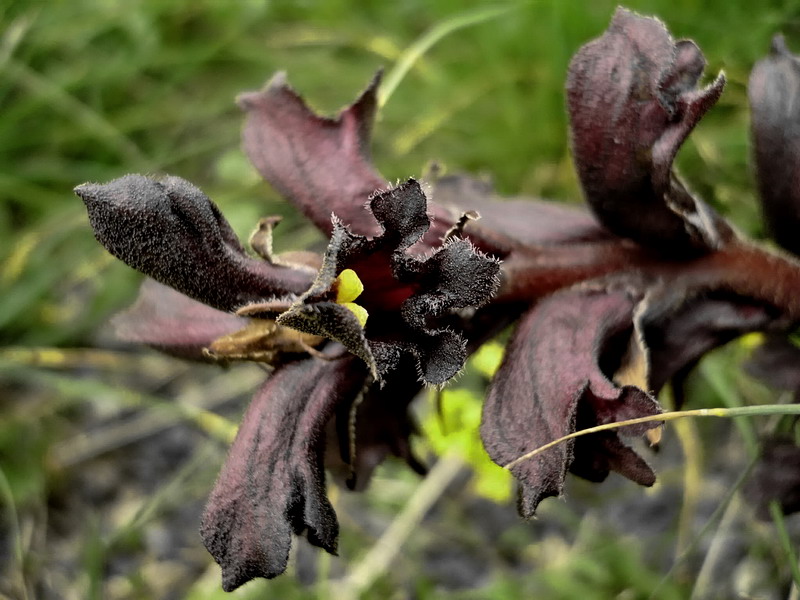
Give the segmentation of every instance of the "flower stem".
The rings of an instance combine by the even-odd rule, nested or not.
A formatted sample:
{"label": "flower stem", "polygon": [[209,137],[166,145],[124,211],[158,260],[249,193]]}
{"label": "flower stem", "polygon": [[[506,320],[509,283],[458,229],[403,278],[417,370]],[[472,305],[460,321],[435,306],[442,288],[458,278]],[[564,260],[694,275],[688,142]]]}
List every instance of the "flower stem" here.
{"label": "flower stem", "polygon": [[725,418],[776,415],[800,415],[800,404],[780,405],[773,405],[750,406],[730,408],[714,408],[669,412],[617,422],[605,424],[577,431],[552,441],[520,456],[502,467],[509,469],[524,461],[532,458],[566,441],[589,434],[616,429],[630,425],[663,421],[670,421],[684,418],[705,417],[716,417]]}
{"label": "flower stem", "polygon": [[615,280],[637,287],[647,288],[659,283],[665,283],[676,292],[689,297],[711,291],[723,291],[775,307],[791,322],[800,322],[800,260],[786,253],[766,248],[746,240],[736,239],[720,249],[692,259],[676,260],[657,254],[627,240],[619,239],[599,242],[532,248],[510,253],[502,265],[503,283],[495,301],[503,302],[532,302],[546,295],[581,282]]}

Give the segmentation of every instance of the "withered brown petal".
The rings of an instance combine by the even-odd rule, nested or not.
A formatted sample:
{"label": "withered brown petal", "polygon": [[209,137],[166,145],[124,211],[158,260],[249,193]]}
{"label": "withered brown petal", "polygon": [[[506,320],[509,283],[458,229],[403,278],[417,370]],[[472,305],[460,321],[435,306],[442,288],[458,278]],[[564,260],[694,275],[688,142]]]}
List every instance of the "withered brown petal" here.
{"label": "withered brown petal", "polygon": [[142,284],[136,302],[130,307],[113,318],[112,323],[119,338],[126,341],[146,344],[173,355],[186,358],[203,359],[203,350],[219,337],[230,334],[244,327],[248,320],[210,307],[192,299],[152,279],[146,278]]}
{"label": "withered brown petal", "polygon": [[127,175],[106,184],[86,183],[74,190],[85,202],[96,239],[112,254],[130,266],[194,299],[224,311],[233,311],[244,304],[278,296],[303,293],[311,283],[311,276],[304,271],[273,265],[249,257],[215,204],[197,187],[179,177],[166,177],[159,181],[139,175]]}
{"label": "withered brown petal", "polygon": [[336,552],[338,525],[335,513],[326,495],[323,456],[325,447],[324,430],[337,405],[355,396],[363,385],[365,372],[355,358],[333,361],[309,359],[288,364],[275,371],[253,398],[206,507],[201,526],[201,533],[205,546],[223,569],[223,589],[230,592],[255,577],[273,578],[286,569],[292,534],[307,532],[308,541],[332,553]]}
{"label": "withered brown petal", "polygon": [[779,244],[796,254],[800,254],[800,237],[797,232],[800,225],[800,60],[788,50],[782,36],[776,36],[773,40],[771,54],[757,63],[751,73],[748,88],[751,113],[751,130],[754,144],[757,180],[764,214],[772,235]]}
{"label": "withered brown petal", "polygon": [[[576,288],[555,294],[543,300],[524,316],[509,345],[503,363],[491,383],[484,406],[481,436],[491,459],[503,466],[536,448],[581,428],[630,418],[659,414],[659,404],[646,392],[634,386],[617,387],[601,370],[600,362],[616,362],[605,355],[612,341],[631,329],[634,308],[638,299],[623,290],[608,291]],[[579,446],[572,442],[563,443],[541,454],[516,464],[510,470],[521,482],[519,509],[523,517],[531,517],[543,497],[561,495],[567,470],[574,463],[579,473],[595,480],[603,479],[611,468],[640,483],[651,484],[655,478],[642,459],[631,461],[631,452],[614,434],[586,437]],[[621,431],[629,435],[640,435],[651,424]]]}
{"label": "withered brown petal", "polygon": [[372,167],[369,154],[369,141],[376,109],[376,97],[381,75],[379,71],[367,88],[353,104],[342,111],[336,119],[324,118],[313,112],[289,85],[283,72],[275,75],[262,91],[243,94],[238,99],[239,104],[248,114],[243,133],[244,148],[251,161],[268,182],[305,214],[322,231],[330,233],[332,212],[349,225],[354,232],[363,235],[377,235],[380,231],[378,224],[366,208],[367,201],[375,191],[387,187],[387,183]]}
{"label": "withered brown petal", "polygon": [[724,86],[724,78],[721,74],[711,85],[701,90],[695,87],[706,61],[696,45],[689,41],[674,42],[662,22],[619,8],[604,36],[583,46],[570,63],[567,93],[574,161],[587,200],[600,221],[614,233],[671,254],[694,254],[717,248],[733,235],[732,230],[712,209],[691,195],[672,171],[672,164],[681,145],[702,116],[718,99]]}
{"label": "withered brown petal", "polygon": [[770,519],[770,502],[777,501],[785,514],[789,514],[800,511],[800,447],[793,440],[782,438],[775,438],[765,441],[759,461],[744,488],[744,496],[754,507],[758,517],[765,520]]}

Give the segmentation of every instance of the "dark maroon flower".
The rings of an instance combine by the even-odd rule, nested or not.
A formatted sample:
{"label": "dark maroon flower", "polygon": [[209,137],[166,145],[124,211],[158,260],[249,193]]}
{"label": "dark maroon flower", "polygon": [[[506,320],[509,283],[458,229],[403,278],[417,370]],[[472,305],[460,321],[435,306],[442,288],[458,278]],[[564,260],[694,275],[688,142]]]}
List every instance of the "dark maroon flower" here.
{"label": "dark maroon flower", "polygon": [[[800,223],[800,100],[800,59],[789,51],[782,35],[773,38],[770,54],[754,66],[748,84],[751,115],[751,128],[758,186],[763,214],[769,229],[776,242],[795,255],[800,254],[800,239],[797,234]],[[800,448],[789,440],[768,438],[764,443],[762,454],[745,492],[760,517],[769,519],[769,502],[775,499],[785,513],[800,511],[800,471],[797,467]],[[800,392],[800,349],[784,334],[779,332],[768,335],[764,343],[754,353],[745,369],[774,388],[791,391],[797,403]]]}
{"label": "dark maroon flower", "polygon": [[[323,462],[343,465],[350,487],[364,487],[374,466],[390,453],[402,457],[417,470],[423,469],[411,452],[407,437],[415,430],[407,414],[408,404],[424,383],[442,385],[462,368],[467,355],[463,310],[480,308],[498,288],[499,261],[476,250],[471,242],[458,235],[444,235],[454,223],[445,209],[430,206],[420,185],[414,179],[387,190],[362,157],[371,114],[365,107],[374,101],[374,84],[337,122],[347,124],[329,149],[324,141],[336,123],[309,114],[298,97],[274,82],[264,94],[271,98],[269,108],[284,116],[281,129],[296,152],[312,152],[311,161],[330,160],[312,169],[319,182],[306,182],[329,203],[309,205],[307,211],[324,211],[331,240],[324,257],[297,264],[271,252],[271,235],[276,219],[263,219],[250,242],[259,258],[248,255],[213,202],[191,184],[173,176],[158,180],[132,174],[106,184],[85,184],[75,190],[85,202],[96,237],[110,252],[158,281],[146,280],[137,304],[115,320],[119,335],[183,356],[221,360],[254,360],[275,366],[275,371],[251,404],[203,518],[203,541],[223,568],[224,588],[232,590],[255,576],[272,577],[284,571],[292,533],[306,533],[310,542],[335,552],[338,525],[325,493]],[[246,145],[284,186],[297,185],[307,174],[287,171],[286,152],[272,153],[255,143],[275,114],[257,111],[258,94],[242,101],[255,112],[245,133]],[[338,185],[348,178],[359,191],[349,198]],[[350,432],[351,411],[356,402],[364,408],[356,414],[359,428]],[[432,236],[429,210],[442,216]],[[299,111],[306,121],[296,123],[291,115]],[[315,276],[307,264],[321,265]]]}
{"label": "dark maroon flower", "polygon": [[[653,397],[634,385],[617,385],[602,372],[600,362],[607,354],[612,341],[623,333],[630,337],[634,308],[640,299],[625,290],[578,288],[554,294],[535,305],[522,319],[509,345],[505,359],[491,385],[485,402],[481,434],[490,456],[500,464],[512,463],[517,457],[577,429],[659,413],[660,407]],[[563,444],[549,452],[510,468],[521,483],[519,508],[522,516],[531,517],[542,498],[561,494],[566,471],[571,468],[590,480],[603,480],[612,469],[644,485],[653,485],[656,476],[639,456],[619,441],[614,432],[580,441],[586,446],[577,451],[574,443]],[[637,426],[622,432],[640,436],[649,427]]]}
{"label": "dark maroon flower", "polygon": [[[306,532],[310,542],[335,552],[338,525],[324,491],[325,428],[340,406],[349,406],[373,384],[379,387],[399,371],[414,384],[395,400],[404,415],[409,401],[424,383],[443,384],[461,369],[466,357],[466,340],[451,326],[458,323],[457,309],[480,307],[498,287],[499,262],[476,251],[469,241],[453,236],[422,257],[407,252],[430,229],[426,197],[414,180],[373,196],[369,208],[383,232],[370,238],[354,234],[334,215],[331,241],[313,282],[306,269],[279,265],[270,248],[263,248],[264,261],[248,257],[214,204],[197,189],[177,177],[161,182],[130,175],[104,185],[84,185],[75,190],[86,202],[97,239],[124,261],[186,293],[238,314],[217,311],[154,282],[144,284],[139,302],[116,321],[120,334],[184,356],[259,360],[277,367],[250,407],[208,505],[201,530],[206,545],[223,568],[225,589],[233,589],[255,576],[272,577],[284,571],[292,532]],[[416,464],[405,440],[412,431],[407,425],[390,432],[380,411],[374,415],[378,431],[396,436],[366,443],[367,452],[388,442],[391,451]],[[358,454],[346,457],[353,467],[350,478],[370,471]],[[308,288],[298,294],[297,281]],[[362,286],[355,293],[345,287]]]}
{"label": "dark maroon flower", "polygon": [[[332,237],[319,274],[313,285],[286,311],[277,318],[278,323],[287,327],[337,340],[368,364],[374,376],[381,378],[396,368],[400,355],[410,351],[417,359],[420,376],[424,382],[436,385],[445,383],[460,370],[466,357],[466,340],[454,330],[431,324],[457,309],[481,306],[497,288],[499,263],[477,252],[468,240],[455,238],[445,241],[440,248],[423,258],[408,254],[408,249],[422,238],[429,227],[425,196],[417,181],[410,181],[371,199],[370,208],[383,232],[378,236],[369,238],[353,234],[337,219],[334,223]],[[337,274],[349,269],[359,274],[366,290],[379,290],[372,293],[366,292],[358,300],[368,313],[397,313],[388,327],[385,318],[380,330],[371,340],[351,312],[331,296]]]}
{"label": "dark maroon flower", "polygon": [[681,145],[702,116],[720,97],[725,81],[721,74],[707,89],[695,89],[705,66],[705,59],[697,46],[689,40],[674,42],[662,22],[652,18],[643,18],[620,7],[605,35],[583,47],[574,57],[569,69],[567,92],[574,159],[588,203],[606,227],[614,233],[663,250],[674,256],[677,252],[695,253],[717,248],[731,232],[713,210],[691,194],[672,171],[672,163]]}
{"label": "dark maroon flower", "polygon": [[210,199],[192,184],[178,177],[168,177],[158,181],[139,175],[127,175],[106,184],[84,184],[74,190],[85,202],[95,236],[110,252],[134,268],[194,299],[224,311],[232,311],[247,303],[278,295],[301,294],[310,284],[311,279],[307,272],[269,264],[247,255],[227,222]]}
{"label": "dark maroon flower", "polygon": [[[622,438],[645,435],[656,440],[658,421],[576,439],[528,459],[526,453],[577,430],[661,413],[655,394],[668,382],[678,383],[707,351],[749,331],[787,332],[800,320],[800,262],[745,241],[717,212],[688,192],[671,167],[682,142],[722,92],[723,78],[700,90],[696,87],[706,62],[693,41],[673,41],[662,22],[619,9],[605,35],[581,48],[570,66],[567,92],[576,167],[591,213],[540,200],[499,198],[487,183],[464,175],[432,176],[425,186],[412,179],[391,188],[373,167],[368,156],[379,76],[334,120],[315,115],[280,74],[261,91],[239,97],[246,114],[244,150],[264,176],[331,239],[324,255],[274,256],[270,241],[276,217],[262,219],[250,243],[258,258],[247,254],[212,201],[192,185],[174,176],[158,180],[132,174],[103,185],[85,184],[76,190],[86,203],[95,236],[110,252],[149,276],[137,303],[114,321],[122,337],[184,356],[222,361],[249,360],[270,364],[274,370],[251,403],[207,506],[202,523],[202,540],[223,569],[223,587],[229,591],[256,577],[274,577],[284,571],[293,534],[305,534],[311,543],[335,553],[339,524],[325,492],[325,468],[352,489],[363,489],[376,465],[390,454],[402,458],[417,472],[425,471],[408,444],[415,429],[407,408],[424,384],[445,385],[462,367],[467,356],[514,321],[519,321],[485,401],[481,435],[489,455],[520,479],[520,514],[531,517],[542,498],[562,494],[567,471],[598,482],[614,471],[642,485],[652,485],[656,474]],[[795,61],[780,49],[754,81],[768,81],[777,72],[781,84],[760,83],[750,98],[767,112],[754,120],[758,156],[778,156],[760,176],[767,205],[793,206],[790,159],[795,146],[780,124],[794,117],[777,96],[794,85]]]}

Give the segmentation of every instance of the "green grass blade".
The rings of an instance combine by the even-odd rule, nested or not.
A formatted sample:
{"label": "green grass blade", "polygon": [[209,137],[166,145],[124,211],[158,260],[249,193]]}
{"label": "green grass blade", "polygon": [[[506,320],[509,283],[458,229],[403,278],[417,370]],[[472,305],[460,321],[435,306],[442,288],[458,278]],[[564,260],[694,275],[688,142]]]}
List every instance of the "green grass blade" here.
{"label": "green grass blade", "polygon": [[418,60],[434,45],[449,34],[466,27],[482,23],[506,14],[521,5],[484,7],[464,13],[459,14],[440,22],[407,48],[402,54],[387,76],[378,93],[378,107],[383,107],[409,71]]}

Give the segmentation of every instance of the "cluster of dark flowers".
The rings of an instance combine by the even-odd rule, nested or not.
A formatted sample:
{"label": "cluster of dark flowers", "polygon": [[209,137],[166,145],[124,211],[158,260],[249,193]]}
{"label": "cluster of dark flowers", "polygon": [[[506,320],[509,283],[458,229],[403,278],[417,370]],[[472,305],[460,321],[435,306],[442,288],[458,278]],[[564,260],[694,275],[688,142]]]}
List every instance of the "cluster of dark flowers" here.
{"label": "cluster of dark flowers", "polygon": [[[365,487],[374,468],[390,454],[404,459],[416,472],[425,469],[411,452],[409,404],[424,386],[442,386],[461,370],[468,355],[512,323],[518,323],[485,399],[480,437],[493,461],[509,467],[519,482],[519,512],[529,518],[544,497],[561,495],[567,471],[596,482],[614,471],[642,485],[653,485],[656,476],[646,461],[619,436],[658,438],[658,421],[578,438],[527,460],[515,459],[577,429],[662,413],[655,396],[665,384],[679,382],[706,352],[747,332],[769,331],[770,345],[753,368],[767,377],[782,376],[798,387],[797,361],[787,337],[800,318],[800,238],[795,231],[800,220],[800,64],[777,37],[771,54],[755,67],[750,82],[753,139],[762,208],[777,242],[789,252],[769,250],[749,240],[685,186],[672,167],[683,141],[723,92],[724,76],[698,88],[706,60],[692,40],[674,41],[661,21],[619,9],[604,35],[582,47],[570,64],[566,88],[573,159],[590,212],[539,200],[499,198],[485,182],[462,175],[434,175],[423,184],[413,179],[390,186],[370,164],[369,147],[380,75],[334,120],[313,113],[279,74],[261,91],[242,95],[238,103],[247,112],[243,149],[264,177],[331,239],[324,253],[272,253],[273,216],[261,220],[246,251],[211,199],[180,177],[125,176],[111,182],[78,186],[96,237],[112,254],[148,276],[136,304],[115,320],[120,336],[193,359],[259,361],[273,370],[252,400],[206,507],[201,528],[203,542],[222,568],[224,589],[232,590],[255,577],[276,577],[286,568],[292,534],[305,534],[312,544],[336,552],[338,521],[326,493],[326,470],[355,490]],[[798,464],[798,449],[790,443],[771,453]],[[796,502],[798,480],[783,481]]]}

